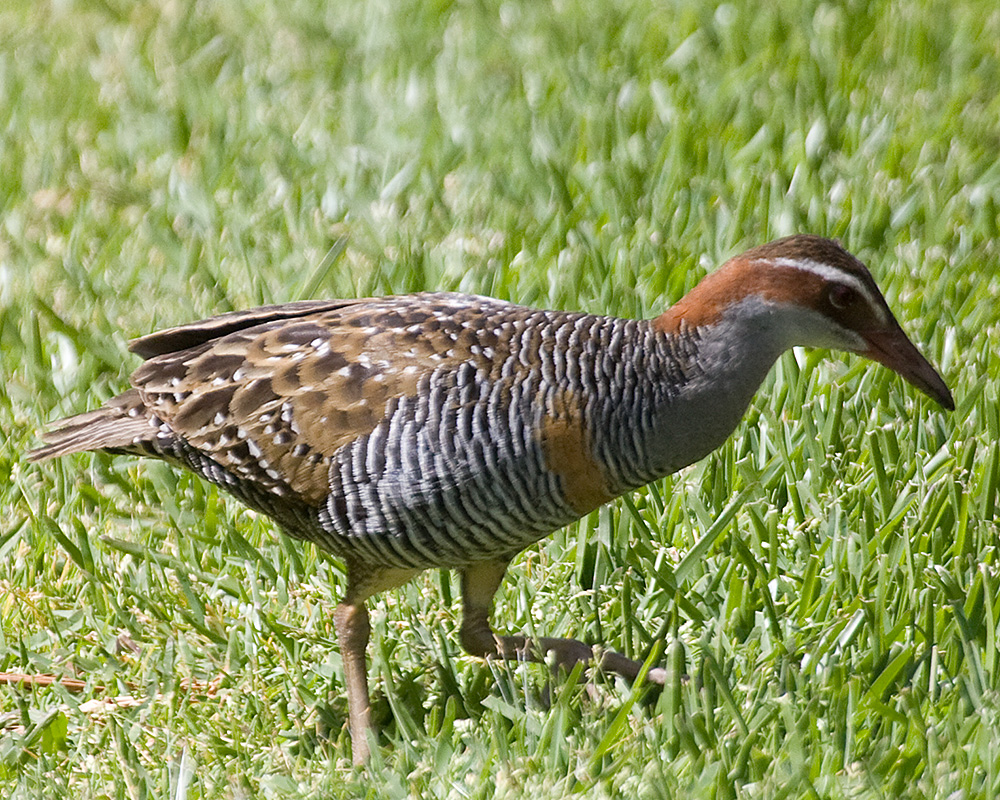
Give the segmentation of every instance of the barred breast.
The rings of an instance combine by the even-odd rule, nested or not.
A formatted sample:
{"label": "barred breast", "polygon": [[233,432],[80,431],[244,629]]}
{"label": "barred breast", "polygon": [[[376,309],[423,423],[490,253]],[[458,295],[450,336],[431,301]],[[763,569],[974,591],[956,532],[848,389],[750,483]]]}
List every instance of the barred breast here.
{"label": "barred breast", "polygon": [[460,565],[509,556],[603,503],[662,474],[649,456],[653,408],[661,408],[693,368],[693,349],[683,336],[657,335],[648,322],[531,309],[483,297],[438,293],[389,298],[289,304],[227,315],[142,337],[131,348],[149,359],[132,375],[133,388],[96,412],[70,419],[50,435],[40,458],[84,448],[79,441],[86,431],[86,447],[153,455],[186,466],[277,520],[287,532],[357,562],[405,568]]}

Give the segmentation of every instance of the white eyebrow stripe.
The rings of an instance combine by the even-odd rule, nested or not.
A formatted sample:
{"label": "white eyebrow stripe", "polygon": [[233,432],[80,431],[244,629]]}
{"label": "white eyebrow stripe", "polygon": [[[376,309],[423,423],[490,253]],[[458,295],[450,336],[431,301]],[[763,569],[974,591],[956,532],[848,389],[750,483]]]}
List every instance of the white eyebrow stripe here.
{"label": "white eyebrow stripe", "polygon": [[775,265],[793,268],[813,273],[828,281],[837,281],[851,286],[865,299],[880,321],[884,324],[889,323],[884,307],[872,293],[868,287],[855,276],[824,263],[809,259],[776,258],[772,261]]}

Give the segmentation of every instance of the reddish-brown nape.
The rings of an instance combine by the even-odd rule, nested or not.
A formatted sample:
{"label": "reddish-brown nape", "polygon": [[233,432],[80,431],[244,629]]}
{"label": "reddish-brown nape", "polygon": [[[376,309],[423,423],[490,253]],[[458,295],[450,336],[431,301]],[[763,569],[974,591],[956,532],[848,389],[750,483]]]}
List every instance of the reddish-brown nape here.
{"label": "reddish-brown nape", "polygon": [[[853,256],[834,241],[813,235],[795,235],[749,250],[731,259],[704,279],[684,297],[652,322],[656,330],[667,333],[677,333],[684,327],[690,328],[713,324],[721,318],[728,307],[746,297],[754,295],[771,302],[795,304],[814,309],[852,330],[862,330],[869,326],[883,324],[889,308],[874,308],[872,303],[881,303],[881,296],[868,270]],[[845,297],[832,293],[830,276],[839,274],[863,291]]]}
{"label": "reddish-brown nape", "polygon": [[716,271],[710,274],[685,296],[652,322],[655,330],[668,333],[679,333],[683,327],[694,328],[717,323],[726,312],[727,308],[748,296],[757,296],[772,302],[791,302],[810,307],[819,307],[823,301],[824,282],[820,276],[791,267],[775,267],[765,270],[754,268],[753,261],[742,255],[729,261]]}

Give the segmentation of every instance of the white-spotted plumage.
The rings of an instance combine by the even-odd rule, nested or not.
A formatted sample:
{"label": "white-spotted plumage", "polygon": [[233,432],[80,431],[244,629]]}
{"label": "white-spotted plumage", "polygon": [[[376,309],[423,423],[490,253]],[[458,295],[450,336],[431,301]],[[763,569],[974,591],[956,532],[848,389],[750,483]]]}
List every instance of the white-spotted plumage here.
{"label": "white-spotted plumage", "polygon": [[[482,656],[537,658],[549,650],[563,666],[592,658],[591,648],[574,640],[495,636],[488,624],[490,601],[509,561],[522,548],[622,493],[687,465],[713,450],[731,433],[776,357],[793,345],[841,347],[883,362],[948,409],[954,404],[943,380],[905,337],[865,267],[834,241],[798,235],[756,248],[727,262],[657,319],[644,321],[526,308],[483,297],[442,293],[354,300],[308,301],[233,313],[146,336],[131,345],[146,361],[132,376],[133,387],[100,409],[57,423],[31,457],[33,461],[87,449],[155,456],[192,470],[274,519],[292,536],[311,540],[345,559],[349,585],[334,617],[341,645],[356,761],[368,756],[370,721],[365,658],[369,630],[365,599],[430,567],[456,567],[462,571],[465,609],[460,638],[469,652]],[[634,678],[640,663],[606,650],[601,666]],[[662,682],[663,670],[652,670],[649,679]]]}

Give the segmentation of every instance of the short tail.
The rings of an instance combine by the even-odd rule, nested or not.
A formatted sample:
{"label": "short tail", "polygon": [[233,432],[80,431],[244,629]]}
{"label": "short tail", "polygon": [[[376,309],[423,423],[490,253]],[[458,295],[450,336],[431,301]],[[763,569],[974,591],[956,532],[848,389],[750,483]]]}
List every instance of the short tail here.
{"label": "short tail", "polygon": [[114,398],[104,407],[60,420],[41,435],[44,445],[29,452],[27,456],[29,461],[36,462],[76,452],[99,450],[114,452],[143,452],[137,445],[154,437],[156,430],[138,392],[133,389]]}

